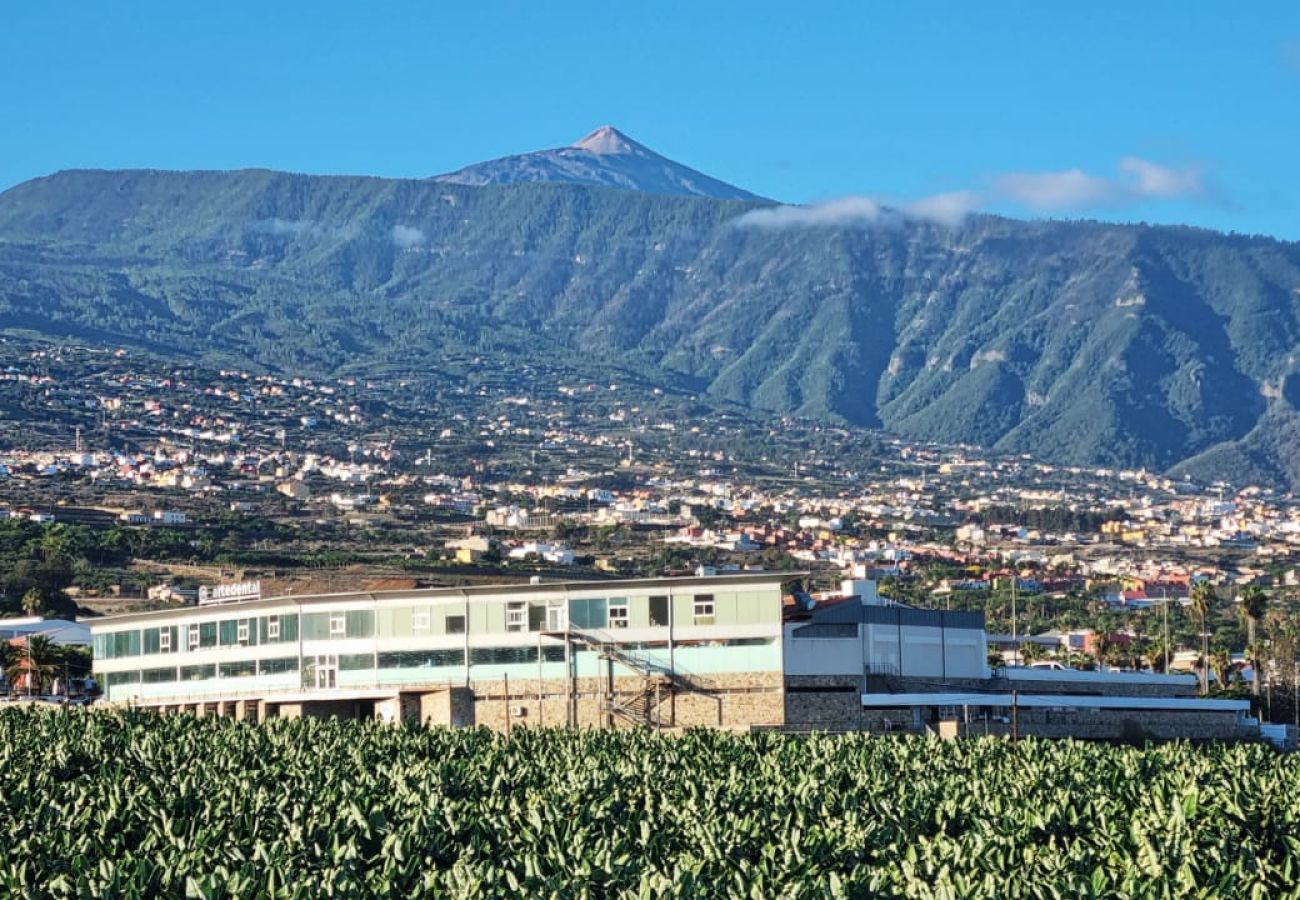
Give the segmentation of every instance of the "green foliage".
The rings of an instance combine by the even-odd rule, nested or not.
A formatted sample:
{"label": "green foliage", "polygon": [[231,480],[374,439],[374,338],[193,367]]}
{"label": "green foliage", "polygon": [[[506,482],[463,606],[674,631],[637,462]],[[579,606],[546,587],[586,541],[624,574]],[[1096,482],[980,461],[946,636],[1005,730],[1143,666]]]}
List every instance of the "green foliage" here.
{"label": "green foliage", "polygon": [[1187,471],[1299,483],[1300,383],[1286,361],[1300,350],[1300,312],[1289,299],[1300,278],[1298,245],[1179,229],[973,217],[951,230],[926,224],[772,230],[737,227],[734,219],[754,204],[551,184],[467,186],[424,181],[314,177],[245,170],[225,173],[68,172],[18,185],[0,196],[0,327],[58,339],[114,344],[219,364],[305,373],[443,373],[449,358],[471,354],[485,367],[512,372],[531,359],[571,360],[771,412],[887,428],[917,438],[979,443],[1068,462],[1168,467],[1186,460]]}
{"label": "green foliage", "polygon": [[280,720],[262,726],[182,716],[10,709],[0,712],[0,790],[7,826],[0,887],[7,896],[60,897],[112,896],[419,897],[465,896],[1006,897],[1253,897],[1290,895],[1299,877],[1298,758],[1259,745],[1134,747],[989,739],[942,743],[920,738],[740,736],[701,730],[670,738],[648,732],[517,731],[509,741],[482,730],[453,732],[330,720]]}

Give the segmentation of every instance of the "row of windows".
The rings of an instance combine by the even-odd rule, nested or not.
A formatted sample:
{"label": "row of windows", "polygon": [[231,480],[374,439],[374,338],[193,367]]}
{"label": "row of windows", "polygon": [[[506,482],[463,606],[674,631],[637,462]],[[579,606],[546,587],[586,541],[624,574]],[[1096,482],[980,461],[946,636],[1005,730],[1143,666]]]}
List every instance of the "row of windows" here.
{"label": "row of windows", "polygon": [[[138,671],[109,673],[106,677],[108,686],[135,683],[155,683],[271,675],[300,671],[300,662],[297,656],[271,659],[235,661],[213,664],[155,668]],[[376,668],[383,670],[464,666],[465,648],[449,649],[381,652],[377,654],[342,654],[336,657],[308,657],[304,663],[310,674],[322,665],[334,667],[342,671],[370,670]],[[535,664],[539,661],[539,648],[535,646],[471,648],[469,659],[473,666]],[[716,646],[739,647],[772,645],[773,638],[743,638],[720,641],[700,641],[678,644],[683,648],[691,646]],[[540,648],[542,663],[562,663],[565,659],[565,646],[549,645]],[[666,650],[667,642],[621,644],[629,650]]]}
{"label": "row of windows", "polygon": [[286,614],[157,627],[94,635],[93,650],[96,659],[122,658],[144,654],[164,654],[227,646],[251,646],[295,642],[299,639],[299,618],[297,614]]}
{"label": "row of windows", "polygon": [[131,683],[166,683],[178,681],[204,680],[218,677],[225,678],[280,674],[299,671],[299,660],[296,656],[271,659],[239,661],[215,664],[152,668],[139,671],[115,672],[106,674],[106,682],[109,687]]}
{"label": "row of windows", "polygon": [[[251,646],[298,641],[300,634],[298,614],[286,614],[167,626],[94,635],[95,658],[107,659],[233,646]],[[569,627],[577,629],[623,629],[630,623],[628,598],[574,598],[569,601],[566,611],[564,601],[553,601],[544,605],[518,601],[506,604],[506,632],[562,631]],[[308,640],[371,638],[375,635],[375,611],[367,610],[304,613],[301,617],[301,638]],[[648,596],[648,624],[652,627],[666,627],[670,621],[669,596]],[[716,624],[714,595],[694,595],[692,625]],[[432,622],[430,609],[416,609],[411,612],[412,631],[428,631]],[[458,613],[444,616],[445,634],[465,634],[466,617]]]}

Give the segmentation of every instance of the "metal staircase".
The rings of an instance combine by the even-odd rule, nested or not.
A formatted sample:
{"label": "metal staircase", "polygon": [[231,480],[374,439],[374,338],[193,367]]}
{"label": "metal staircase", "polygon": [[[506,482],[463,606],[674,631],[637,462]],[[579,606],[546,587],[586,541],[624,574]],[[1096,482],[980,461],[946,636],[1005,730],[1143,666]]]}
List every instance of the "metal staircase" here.
{"label": "metal staircase", "polygon": [[[674,687],[673,675],[644,656],[620,647],[612,635],[601,631],[576,629],[567,632],[566,639],[596,650],[599,659],[605,662],[605,680],[602,710],[611,725],[615,717],[637,727],[659,727],[659,721],[656,715],[659,705],[672,694]],[[619,665],[642,676],[638,688],[631,693],[618,693],[615,689],[614,664]]]}

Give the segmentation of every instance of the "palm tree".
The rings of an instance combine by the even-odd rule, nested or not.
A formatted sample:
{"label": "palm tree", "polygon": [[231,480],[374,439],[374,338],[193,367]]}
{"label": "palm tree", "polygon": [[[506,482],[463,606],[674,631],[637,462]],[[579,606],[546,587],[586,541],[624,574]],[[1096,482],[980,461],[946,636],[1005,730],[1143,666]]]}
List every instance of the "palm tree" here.
{"label": "palm tree", "polygon": [[1165,647],[1162,640],[1152,640],[1147,643],[1143,649],[1143,658],[1153,672],[1164,671],[1164,661]]}
{"label": "palm tree", "polygon": [[44,606],[44,600],[39,589],[35,587],[31,587],[22,597],[21,603],[24,614],[28,616],[37,616],[41,614]]}
{"label": "palm tree", "polygon": [[8,687],[12,688],[15,680],[11,673],[18,671],[19,652],[17,648],[7,640],[0,640],[0,671],[7,679]]}
{"label": "palm tree", "polygon": [[1214,588],[1206,581],[1199,581],[1192,589],[1189,607],[1193,617],[1197,622],[1202,644],[1201,659],[1202,694],[1208,693],[1208,667],[1209,657],[1207,623],[1208,617],[1215,598]]}
{"label": "palm tree", "polygon": [[1267,596],[1258,586],[1250,585],[1245,588],[1240,595],[1241,611],[1246,618],[1247,630],[1247,658],[1255,675],[1252,679],[1252,694],[1258,698],[1260,692],[1261,672],[1259,647],[1256,642],[1256,624],[1266,615],[1268,600]]}
{"label": "palm tree", "polygon": [[59,648],[46,635],[32,634],[25,638],[20,656],[20,669],[27,677],[29,686],[37,692],[41,692],[46,683],[53,680],[61,659]]}
{"label": "palm tree", "polygon": [[1232,663],[1230,652],[1225,647],[1217,647],[1208,659],[1213,669],[1218,685],[1218,690],[1222,691],[1229,687],[1231,676]]}

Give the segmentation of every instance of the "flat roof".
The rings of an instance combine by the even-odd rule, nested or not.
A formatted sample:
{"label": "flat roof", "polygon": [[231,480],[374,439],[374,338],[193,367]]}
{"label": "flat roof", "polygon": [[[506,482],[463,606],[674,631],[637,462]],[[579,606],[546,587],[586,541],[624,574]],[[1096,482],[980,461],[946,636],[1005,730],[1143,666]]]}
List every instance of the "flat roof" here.
{"label": "flat roof", "polygon": [[863,707],[959,706],[1047,708],[1072,708],[1195,711],[1248,711],[1250,704],[1247,700],[1165,697],[1016,694],[1014,702],[1012,693],[915,693],[879,694],[867,693],[861,695]]}
{"label": "flat roof", "polygon": [[85,623],[93,628],[100,625],[150,621],[183,613],[196,615],[226,610],[250,612],[287,604],[308,605],[366,599],[374,600],[404,598],[470,597],[509,594],[543,594],[557,592],[615,592],[623,590],[644,590],[658,587],[669,589],[686,586],[717,586],[741,584],[764,584],[786,581],[807,576],[807,571],[767,571],[763,572],[745,572],[703,576],[685,576],[630,579],[543,581],[536,583],[514,583],[372,591],[357,591],[327,594],[289,594],[249,600],[128,613],[98,617],[78,617],[76,621]]}

